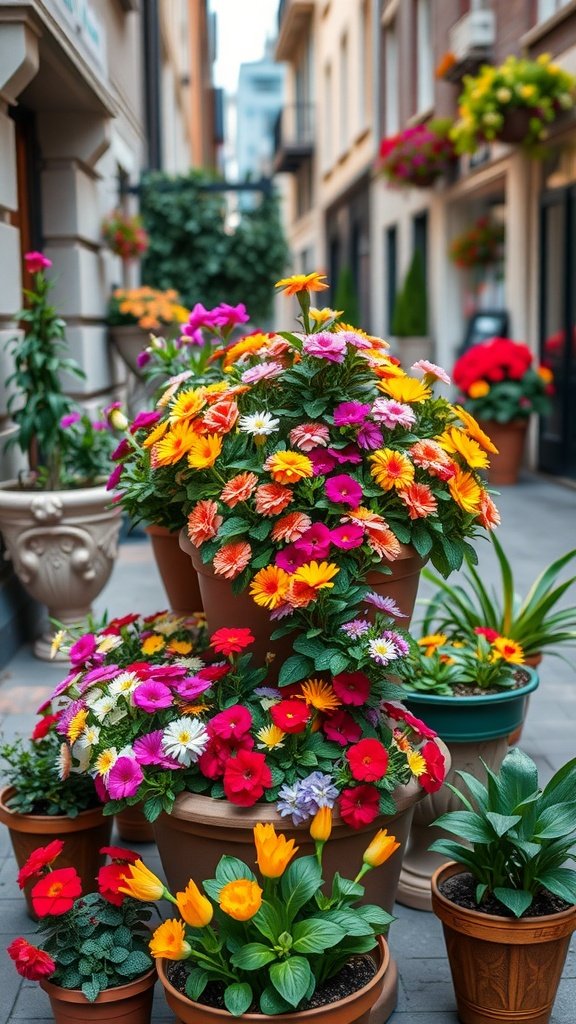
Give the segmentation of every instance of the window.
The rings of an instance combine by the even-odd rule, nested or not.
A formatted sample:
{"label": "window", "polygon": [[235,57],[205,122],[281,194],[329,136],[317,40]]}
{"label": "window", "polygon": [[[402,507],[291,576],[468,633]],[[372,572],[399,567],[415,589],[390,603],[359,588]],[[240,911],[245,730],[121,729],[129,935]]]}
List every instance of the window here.
{"label": "window", "polygon": [[417,113],[427,110],[433,106],[434,98],[434,71],[433,48],[433,31],[431,7],[431,0],[417,0],[416,10],[417,66]]}
{"label": "window", "polygon": [[349,88],[348,77],[348,39],[346,34],[341,38],[340,47],[340,86],[339,109],[339,131],[340,153],[343,154],[347,151],[349,143],[348,103],[348,92]]}
{"label": "window", "polygon": [[326,172],[331,168],[333,161],[333,108],[332,85],[332,70],[329,64],[324,68],[324,97],[325,101],[324,120],[323,167]]}
{"label": "window", "polygon": [[560,10],[564,7],[567,6],[570,0],[538,0],[537,12],[538,22],[544,21]]}
{"label": "window", "polygon": [[385,235],[385,268],[386,290],[386,325],[385,329],[388,334],[391,334],[392,328],[392,321],[398,284],[397,279],[397,228],[395,224],[386,228]]}
{"label": "window", "polygon": [[386,135],[392,135],[399,131],[398,90],[398,48],[395,21],[387,27],[385,34],[385,127]]}
{"label": "window", "polygon": [[363,0],[360,11],[359,36],[359,51],[358,64],[360,71],[358,86],[358,122],[359,130],[364,129],[368,123],[371,104],[371,64],[372,60],[370,14],[370,5],[369,0]]}

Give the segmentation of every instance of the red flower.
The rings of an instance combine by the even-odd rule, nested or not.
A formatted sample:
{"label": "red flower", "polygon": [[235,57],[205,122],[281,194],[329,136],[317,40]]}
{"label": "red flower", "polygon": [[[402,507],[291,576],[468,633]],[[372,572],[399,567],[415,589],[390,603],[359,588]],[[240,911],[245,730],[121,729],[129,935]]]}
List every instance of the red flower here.
{"label": "red flower", "polygon": [[487,627],[474,627],[474,633],[478,635],[484,636],[489,642],[489,643],[493,643],[500,635],[497,631],[491,628]]}
{"label": "red flower", "polygon": [[386,702],[382,704],[382,711],[391,719],[403,722],[414,731],[420,734],[420,736],[431,739],[437,736],[437,733],[429,727],[421,720],[411,713],[402,705]]}
{"label": "red flower", "polygon": [[129,863],[113,863],[102,866],[99,870],[97,876],[98,888],[100,893],[107,901],[116,906],[120,906],[123,902],[124,898],[124,894],[119,891],[119,887],[126,885],[126,878],[129,877]]}
{"label": "red flower", "polygon": [[236,756],[227,761],[224,773],[223,782],[226,799],[239,806],[252,806],[261,798],[265,789],[272,785],[272,776],[263,754],[245,750],[240,750]]}
{"label": "red flower", "polygon": [[368,738],[362,740],[347,750],[346,755],[352,775],[357,781],[374,782],[383,778],[387,771],[389,756],[387,751],[379,740]]}
{"label": "red flower", "polygon": [[53,863],[60,854],[64,846],[64,842],[60,839],[56,839],[44,847],[39,847],[31,853],[26,862],[19,871],[17,880],[20,889],[23,889],[29,880],[39,874],[43,868]]}
{"label": "red flower", "polygon": [[75,899],[82,894],[81,880],[75,869],[70,867],[52,871],[37,882],[31,891],[31,896],[34,912],[41,918],[49,915],[54,916],[62,915],[72,908]]}
{"label": "red flower", "polygon": [[241,705],[235,705],[226,709],[214,716],[208,724],[208,733],[212,736],[217,736],[224,740],[228,740],[235,737],[241,737],[249,731],[252,725],[252,716],[249,710]]}
{"label": "red flower", "polygon": [[15,939],[7,948],[8,954],[13,961],[17,971],[24,978],[35,981],[48,977],[56,971],[56,964],[47,953],[29,943],[26,939],[20,937]]}
{"label": "red flower", "polygon": [[426,763],[426,772],[418,777],[418,781],[422,787],[429,793],[435,792],[441,788],[446,774],[445,765],[445,759],[439,748],[435,742],[429,741],[419,751]]}
{"label": "red flower", "polygon": [[31,735],[31,740],[34,741],[40,740],[46,736],[54,723],[58,720],[59,714],[48,714],[39,720],[35,726]]}
{"label": "red flower", "polygon": [[362,785],[356,787],[343,790],[339,799],[340,814],[345,823],[356,830],[372,823],[379,813],[379,807],[380,797],[377,789],[371,785]]}
{"label": "red flower", "polygon": [[358,671],[350,673],[341,673],[333,677],[332,683],[335,691],[338,697],[344,704],[358,706],[364,705],[370,693],[370,682],[367,676],[363,673]]}
{"label": "red flower", "polygon": [[355,721],[349,713],[341,709],[339,709],[325,719],[322,726],[324,733],[328,739],[342,746],[346,746],[350,743],[354,743],[361,739],[362,732],[361,728]]}
{"label": "red flower", "polygon": [[196,673],[201,679],[211,681],[217,681],[225,676],[230,670],[230,666],[226,663],[209,665],[202,668]]}
{"label": "red flower", "polygon": [[133,614],[128,614],[122,617],[118,617],[111,620],[107,627],[102,631],[106,633],[114,631],[115,632],[137,621],[140,615],[131,613]]}
{"label": "red flower", "polygon": [[100,854],[109,856],[112,860],[121,862],[122,863],[134,863],[140,858],[140,854],[132,850],[125,848],[114,846],[105,846],[100,849]]}
{"label": "red flower", "polygon": [[221,628],[214,633],[211,638],[211,645],[217,653],[221,653],[228,657],[232,654],[240,652],[253,643],[255,639],[250,629],[246,628]]}
{"label": "red flower", "polygon": [[289,699],[281,701],[277,704],[271,707],[270,712],[274,724],[285,733],[294,734],[301,732],[305,729],[310,716],[310,712],[308,707],[305,702],[297,699]]}

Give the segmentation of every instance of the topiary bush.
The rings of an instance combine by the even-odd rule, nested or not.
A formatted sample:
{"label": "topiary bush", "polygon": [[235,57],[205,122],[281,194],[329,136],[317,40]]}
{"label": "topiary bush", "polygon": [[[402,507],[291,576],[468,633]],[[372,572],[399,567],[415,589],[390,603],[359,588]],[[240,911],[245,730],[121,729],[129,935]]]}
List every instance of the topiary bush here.
{"label": "topiary bush", "polygon": [[415,250],[413,257],[403,285],[396,298],[390,333],[398,337],[425,337],[428,332],[427,302],[425,274],[423,260],[420,252]]}

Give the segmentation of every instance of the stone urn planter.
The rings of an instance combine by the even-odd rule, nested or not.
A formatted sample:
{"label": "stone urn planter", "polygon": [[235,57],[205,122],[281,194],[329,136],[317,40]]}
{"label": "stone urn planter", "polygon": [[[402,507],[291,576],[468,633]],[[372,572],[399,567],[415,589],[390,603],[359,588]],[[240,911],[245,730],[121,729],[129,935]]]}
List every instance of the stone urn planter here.
{"label": "stone urn planter", "polygon": [[49,997],[53,1017],[56,1024],[121,1024],[150,1024],[154,986],[157,976],[156,968],[153,968],[143,976],[127,984],[108,989],[100,993],[94,1002],[89,1002],[80,989],[65,989],[47,980],[41,980],[40,984]]}
{"label": "stone urn planter", "polygon": [[148,343],[148,334],[137,324],[109,327],[109,336],[115,348],[127,366],[136,377],[142,378],[142,371],[138,364],[138,357]]}
{"label": "stone urn planter", "polygon": [[442,923],[458,1008],[458,1019],[465,1024],[548,1024],[572,934],[576,929],[576,906],[555,914],[516,919],[463,908],[449,900],[441,891],[443,880],[462,872],[462,865],[451,862],[436,870],[432,880],[432,896],[433,910]]}
{"label": "stone urn planter", "polygon": [[[16,481],[0,483],[0,529],[16,574],[30,595],[47,606],[49,616],[65,625],[73,624],[85,619],[91,611],[91,605],[109,579],[117,553],[121,518],[120,506],[110,507],[111,496],[104,486],[57,491],[28,491],[19,489]],[[50,656],[51,633],[35,641],[34,650],[35,656],[47,660]]]}
{"label": "stone urn planter", "polygon": [[197,575],[192,568],[189,556],[180,545],[179,531],[172,532],[163,526],[152,524],[146,527],[146,532],[150,538],[155,559],[168,599],[171,610],[178,614],[189,615],[202,611],[202,601]]}
{"label": "stone urn planter", "polygon": [[[380,936],[378,946],[373,955],[377,965],[377,971],[368,983],[356,992],[338,1001],[310,1010],[303,1010],[271,1016],[255,1013],[246,1013],[233,1019],[240,1021],[248,1021],[263,1024],[354,1024],[377,1024],[379,1018],[374,1015],[382,991],[385,986],[390,966],[390,957],[386,942]],[[231,1020],[229,1012],[193,1002],[183,995],[172,985],[167,976],[168,960],[159,960],[157,965],[159,978],[163,986],[166,1001],[182,1024],[226,1024]]]}
{"label": "stone urn planter", "polygon": [[[433,354],[433,343],[431,337],[424,335],[422,336],[397,336],[393,338],[394,353],[400,358],[403,366],[409,367],[414,363],[422,359],[432,360]],[[430,187],[424,185],[421,187]]]}
{"label": "stone urn planter", "polygon": [[523,721],[529,694],[537,688],[539,679],[535,670],[521,666],[530,677],[525,686],[511,691],[467,697],[412,693],[406,695],[404,702],[411,712],[422,719],[440,734],[450,751],[451,764],[442,789],[425,797],[415,808],[407,847],[399,880],[397,899],[401,904],[421,910],[431,910],[431,877],[443,860],[442,856],[428,850],[433,841],[447,835],[440,829],[430,826],[443,813],[460,808],[460,803],[448,787],[446,783],[459,784],[458,771],[466,771],[477,777],[483,775],[482,761],[496,772],[509,748],[509,736]]}
{"label": "stone urn planter", "polygon": [[480,421],[481,427],[490,438],[498,449],[498,455],[490,455],[490,465],[488,471],[488,481],[495,486],[506,486],[516,484],[522,463],[528,426],[528,418],[513,420],[504,424],[491,420]]}

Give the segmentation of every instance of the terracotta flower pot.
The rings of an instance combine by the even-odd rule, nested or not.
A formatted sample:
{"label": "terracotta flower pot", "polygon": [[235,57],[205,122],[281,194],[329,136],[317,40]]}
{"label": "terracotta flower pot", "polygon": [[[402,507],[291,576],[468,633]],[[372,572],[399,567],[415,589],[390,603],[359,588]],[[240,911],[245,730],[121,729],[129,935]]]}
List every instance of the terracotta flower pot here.
{"label": "terracotta flower pot", "polygon": [[65,989],[45,979],[39,983],[49,997],[53,1016],[56,1024],[85,1024],[90,1021],[96,1024],[150,1024],[154,986],[157,976],[156,969],[152,968],[148,973],[130,983],[106,990],[100,993],[94,1002],[89,1002],[79,989]]}
{"label": "terracotta flower pot", "polygon": [[[0,821],[8,827],[17,865],[21,868],[35,849],[46,845],[56,838],[62,838],[65,844],[62,853],[58,859],[58,867],[75,867],[81,877],[83,891],[88,892],[97,890],[96,877],[98,870],[105,862],[106,858],[98,853],[101,847],[109,844],[113,817],[104,817],[100,806],[82,812],[76,817],[20,814],[9,809],[6,802],[15,793],[15,787],[10,786],[0,790]],[[34,879],[24,889],[29,916],[36,920],[31,904],[30,891],[34,884]]]}
{"label": "terracotta flower pot", "polygon": [[[247,1013],[233,1019],[240,1021],[281,1024],[349,1024],[368,1024],[372,1020],[371,1011],[383,989],[390,961],[389,952],[385,940],[379,937],[377,954],[379,966],[377,972],[367,985],[341,1000],[310,1010],[304,1010],[270,1016],[257,1013]],[[222,1022],[226,1024],[231,1020],[228,1011],[214,1008],[193,1002],[176,990],[169,981],[166,975],[166,961],[160,959],[157,964],[159,977],[164,989],[165,997],[168,1004],[182,1024],[204,1024]]]}
{"label": "terracotta flower pot", "polygon": [[190,615],[202,610],[202,600],[197,575],[192,569],[188,555],[180,547],[178,531],[172,532],[161,526],[153,524],[145,528],[150,537],[155,558],[169,602],[171,610],[179,614]]}
{"label": "terracotta flower pot", "polygon": [[490,465],[488,471],[488,482],[496,486],[504,486],[516,484],[522,462],[528,425],[528,418],[512,420],[508,423],[502,424],[492,420],[486,420],[480,421],[480,425],[490,438],[498,449],[498,455],[490,455]]}
{"label": "terracotta flower pot", "polygon": [[432,900],[434,912],[442,922],[457,1003],[459,1020],[466,1024],[544,1024],[549,1021],[572,934],[576,929],[576,906],[552,915],[518,919],[497,916],[463,908],[447,899],[439,889],[444,879],[463,871],[462,865],[451,862],[438,869],[432,878]]}
{"label": "terracotta flower pot", "polygon": [[151,822],[147,820],[141,808],[141,803],[135,805],[126,807],[115,815],[116,827],[119,835],[121,839],[127,842],[145,843],[154,842],[154,830]]}

